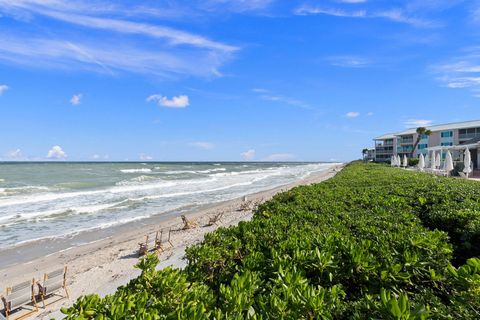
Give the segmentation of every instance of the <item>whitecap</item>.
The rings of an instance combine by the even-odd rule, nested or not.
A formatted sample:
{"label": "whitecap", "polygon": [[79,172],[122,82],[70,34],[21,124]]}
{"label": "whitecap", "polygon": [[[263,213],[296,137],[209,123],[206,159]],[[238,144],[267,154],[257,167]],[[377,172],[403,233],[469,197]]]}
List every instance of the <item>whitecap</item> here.
{"label": "whitecap", "polygon": [[152,172],[152,170],[148,168],[138,168],[134,169],[121,169],[120,171],[124,173],[145,173]]}

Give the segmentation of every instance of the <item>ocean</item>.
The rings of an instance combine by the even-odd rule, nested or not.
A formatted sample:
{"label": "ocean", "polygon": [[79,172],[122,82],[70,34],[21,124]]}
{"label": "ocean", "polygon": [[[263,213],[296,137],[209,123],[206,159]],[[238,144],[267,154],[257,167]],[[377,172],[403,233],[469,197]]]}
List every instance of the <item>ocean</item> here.
{"label": "ocean", "polygon": [[81,163],[65,162],[13,163],[0,163],[0,256],[2,250],[31,242],[67,238],[86,232],[119,226],[155,216],[161,216],[173,211],[229,200],[253,193],[288,184],[316,172],[329,169],[332,163],[170,163]]}

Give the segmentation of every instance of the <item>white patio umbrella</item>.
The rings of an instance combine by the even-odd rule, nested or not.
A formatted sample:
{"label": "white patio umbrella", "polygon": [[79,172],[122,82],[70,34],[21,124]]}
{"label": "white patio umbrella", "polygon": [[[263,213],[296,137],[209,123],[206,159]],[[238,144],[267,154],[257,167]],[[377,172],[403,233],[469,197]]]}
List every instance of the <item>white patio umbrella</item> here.
{"label": "white patio umbrella", "polygon": [[402,166],[406,168],[408,165],[408,160],[406,155],[404,155],[403,160]]}
{"label": "white patio umbrella", "polygon": [[447,151],[445,163],[445,165],[444,167],[447,174],[451,174],[450,173],[454,168],[452,155],[451,155],[450,151]]}
{"label": "white patio umbrella", "polygon": [[394,156],[392,156],[390,160],[391,163],[390,163],[393,168],[395,165],[396,157]]}
{"label": "white patio umbrella", "polygon": [[397,159],[396,163],[399,168],[402,164],[400,155],[397,155]]}
{"label": "white patio umbrella", "polygon": [[435,161],[436,159],[435,163],[435,167],[440,168],[441,162],[441,152],[439,152],[436,156]]}
{"label": "white patio umbrella", "polygon": [[425,166],[425,159],[423,155],[424,154],[420,154],[418,165],[418,169],[421,171],[423,171],[423,170]]}
{"label": "white patio umbrella", "polygon": [[430,160],[429,155],[428,153],[427,153],[424,159],[425,159],[425,167],[428,167],[429,165]]}
{"label": "white patio umbrella", "polygon": [[469,172],[470,173],[472,172],[471,163],[470,165],[471,160],[471,156],[470,152],[468,148],[466,148],[464,155],[464,168],[463,172],[466,173],[468,179]]}
{"label": "white patio umbrella", "polygon": [[435,157],[435,152],[432,152],[432,157],[430,161],[430,165],[431,169],[435,169],[436,160]]}

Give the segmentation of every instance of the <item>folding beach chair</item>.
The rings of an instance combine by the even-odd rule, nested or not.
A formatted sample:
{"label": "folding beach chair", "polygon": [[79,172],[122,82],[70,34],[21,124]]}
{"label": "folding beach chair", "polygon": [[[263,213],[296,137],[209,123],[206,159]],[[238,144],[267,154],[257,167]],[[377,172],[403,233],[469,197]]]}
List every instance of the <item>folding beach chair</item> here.
{"label": "folding beach chair", "polygon": [[[37,282],[39,293],[41,297],[44,309],[47,306],[59,301],[65,298],[69,299],[69,294],[66,285],[66,281],[67,267],[65,266],[64,268],[58,269],[54,271],[44,274],[44,278],[42,283]],[[45,300],[52,296],[59,296],[60,298],[45,305]],[[66,292],[64,296],[58,293],[62,291]]]}
{"label": "folding beach chair", "polygon": [[[157,239],[157,246],[158,250],[164,250],[164,244],[167,243],[169,243],[173,248],[173,245],[171,241],[171,228],[168,229],[168,235],[165,228],[160,230],[160,234]],[[165,238],[164,234],[167,234],[166,239],[163,238]],[[157,234],[158,236],[158,233]]]}
{"label": "folding beach chair", "polygon": [[218,213],[213,216],[209,217],[209,223],[208,221],[207,226],[217,225],[217,222],[220,221],[223,216],[223,212],[219,212],[221,213]]}
{"label": "folding beach chair", "polygon": [[30,310],[27,309],[29,312],[21,314],[20,316],[15,319],[20,319],[25,317],[33,313],[38,311],[38,307],[36,303],[34,291],[34,286],[35,280],[33,279],[30,281],[26,281],[6,289],[6,295],[1,298],[4,304],[4,308],[5,318],[8,320],[11,316],[12,312],[18,311],[21,309],[25,309],[26,306],[30,305],[34,308]]}
{"label": "folding beach chair", "polygon": [[159,232],[155,232],[157,233],[154,235],[147,235],[144,243],[139,243],[139,248],[138,252],[141,257],[151,251],[155,251],[159,253],[161,249],[161,241],[159,237]]}

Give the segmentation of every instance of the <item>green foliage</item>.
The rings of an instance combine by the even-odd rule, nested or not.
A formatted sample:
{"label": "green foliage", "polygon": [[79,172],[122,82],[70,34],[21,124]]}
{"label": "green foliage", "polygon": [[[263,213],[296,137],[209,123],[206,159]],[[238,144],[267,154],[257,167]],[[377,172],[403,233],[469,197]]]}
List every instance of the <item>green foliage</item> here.
{"label": "green foliage", "polygon": [[413,166],[417,166],[419,162],[419,159],[417,158],[408,158],[408,166],[413,167]]}
{"label": "green foliage", "polygon": [[352,163],[333,178],[321,184],[299,187],[280,194],[258,208],[252,220],[229,228],[221,228],[207,235],[203,243],[187,249],[188,264],[185,270],[166,269],[159,271],[154,269],[159,260],[154,256],[146,256],[137,264],[143,273],[127,285],[119,288],[115,294],[102,299],[95,295],[80,298],[73,307],[63,310],[68,319],[366,319],[480,319],[480,238],[480,183],[439,177],[373,164]]}

